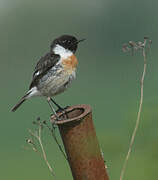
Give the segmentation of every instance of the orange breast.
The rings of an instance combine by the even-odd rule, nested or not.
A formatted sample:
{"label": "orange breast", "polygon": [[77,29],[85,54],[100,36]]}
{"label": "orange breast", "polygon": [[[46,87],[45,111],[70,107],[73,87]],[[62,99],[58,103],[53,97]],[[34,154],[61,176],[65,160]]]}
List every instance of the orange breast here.
{"label": "orange breast", "polygon": [[73,71],[75,70],[78,63],[78,61],[75,55],[73,55],[67,58],[62,60],[62,64],[63,64],[65,68]]}

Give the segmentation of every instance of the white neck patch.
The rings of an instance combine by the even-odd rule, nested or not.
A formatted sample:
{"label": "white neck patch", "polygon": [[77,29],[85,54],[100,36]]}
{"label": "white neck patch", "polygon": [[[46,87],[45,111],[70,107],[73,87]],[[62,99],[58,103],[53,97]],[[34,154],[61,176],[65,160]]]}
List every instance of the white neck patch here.
{"label": "white neck patch", "polygon": [[57,44],[53,50],[55,54],[57,54],[61,56],[61,58],[64,58],[65,59],[73,55],[73,54],[70,50],[66,49],[63,47]]}

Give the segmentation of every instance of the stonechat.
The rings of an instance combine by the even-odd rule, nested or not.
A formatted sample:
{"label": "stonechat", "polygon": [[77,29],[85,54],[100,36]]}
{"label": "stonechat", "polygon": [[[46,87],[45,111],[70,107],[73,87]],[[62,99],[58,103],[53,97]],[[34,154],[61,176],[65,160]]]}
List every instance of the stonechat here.
{"label": "stonechat", "polygon": [[75,78],[76,76],[76,69],[78,62],[78,61],[75,55],[79,42],[83,41],[84,39],[79,40],[78,41],[76,37],[69,35],[62,35],[54,40],[51,44],[50,49],[50,51],[44,56],[40,58],[35,67],[32,80],[28,91],[12,109],[13,112],[26,100],[36,96],[42,96],[46,97],[48,101],[52,101],[59,109],[63,109],[50,97],[52,97],[65,91],[67,88]]}

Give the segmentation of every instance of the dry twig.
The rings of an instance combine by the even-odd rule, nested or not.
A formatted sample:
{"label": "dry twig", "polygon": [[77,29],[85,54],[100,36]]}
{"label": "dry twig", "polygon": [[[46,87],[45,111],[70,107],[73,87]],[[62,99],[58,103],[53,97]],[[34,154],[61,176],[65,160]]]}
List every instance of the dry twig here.
{"label": "dry twig", "polygon": [[[42,156],[43,158],[50,171],[53,176],[55,176],[55,174],[52,168],[47,159],[47,158],[44,148],[41,137],[42,127],[43,129],[43,124],[41,124],[41,123],[38,119],[38,122],[33,122],[36,123],[38,126],[38,130],[34,132],[33,133],[30,129],[29,132],[29,133],[32,137],[36,138],[36,141],[37,139],[41,148],[42,154]],[[37,150],[37,148],[35,144],[32,139],[27,139],[27,143],[31,145],[33,150],[36,152],[40,152]]]}
{"label": "dry twig", "polygon": [[[144,88],[144,79],[146,74],[147,60],[146,58],[147,52],[150,48],[150,46],[152,42],[148,37],[144,37],[144,42],[140,42],[136,43],[136,42],[131,41],[130,40],[128,44],[124,44],[123,47],[123,52],[132,51],[132,55],[135,50],[142,50],[142,54],[144,59],[144,66],[142,76],[140,82],[140,96],[139,109],[138,111],[136,123],[134,128],[130,142],[129,148],[125,159],[124,162],[122,169],[121,168],[120,180],[123,180],[124,175],[127,165],[128,160],[130,156],[132,149],[136,134],[137,130],[139,126],[140,121],[140,117],[142,109],[143,102]],[[147,39],[148,41],[148,47],[146,47],[147,45]]]}
{"label": "dry twig", "polygon": [[66,160],[68,160],[66,155],[62,147],[59,143],[55,134],[55,129],[53,128],[51,129],[48,125],[46,121],[43,121],[43,123],[48,129],[51,133],[51,134],[59,149],[63,155]]}

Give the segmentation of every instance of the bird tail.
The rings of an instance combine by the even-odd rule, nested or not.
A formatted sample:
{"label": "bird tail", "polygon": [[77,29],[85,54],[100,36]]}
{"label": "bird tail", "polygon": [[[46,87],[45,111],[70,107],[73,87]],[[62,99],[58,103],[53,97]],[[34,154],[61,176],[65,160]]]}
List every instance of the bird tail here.
{"label": "bird tail", "polygon": [[18,103],[10,110],[13,112],[15,112],[24,102],[28,97],[28,95],[31,93],[27,93],[26,95],[22,97]]}

